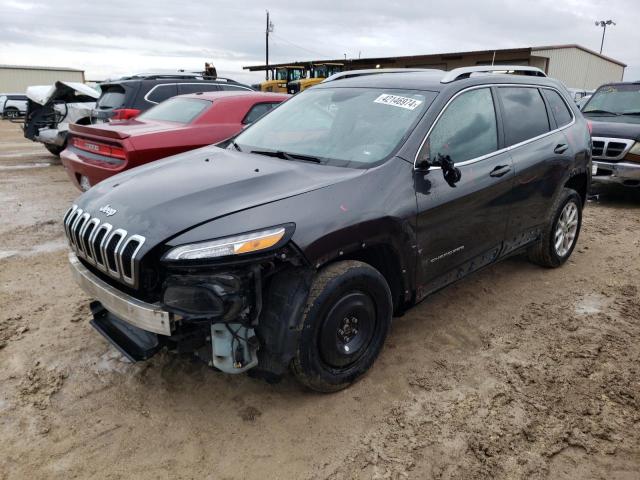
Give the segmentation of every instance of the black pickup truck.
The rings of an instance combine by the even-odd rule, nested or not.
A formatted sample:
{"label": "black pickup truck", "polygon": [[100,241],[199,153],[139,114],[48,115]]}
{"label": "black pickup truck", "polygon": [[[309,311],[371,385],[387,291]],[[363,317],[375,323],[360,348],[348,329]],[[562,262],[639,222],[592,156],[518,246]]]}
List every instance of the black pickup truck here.
{"label": "black pickup truck", "polygon": [[65,214],[64,224],[71,248],[71,269],[78,283],[95,300],[92,325],[132,360],[145,360],[163,347],[178,353],[192,353],[213,367],[227,373],[247,372],[274,381],[289,370],[305,385],[318,391],[334,391],[348,386],[368,370],[380,352],[394,315],[399,315],[431,293],[505,257],[523,252],[540,265],[557,268],[568,259],[577,241],[591,173],[591,146],[587,124],[563,86],[533,67],[504,66],[400,72],[344,72],[288,100],[221,147],[212,146],[182,154],[111,177],[85,192]]}
{"label": "black pickup truck", "polygon": [[598,89],[583,108],[583,114],[588,120],[592,131],[593,153],[593,183],[615,185],[633,188],[640,187],[640,82],[605,84]]}

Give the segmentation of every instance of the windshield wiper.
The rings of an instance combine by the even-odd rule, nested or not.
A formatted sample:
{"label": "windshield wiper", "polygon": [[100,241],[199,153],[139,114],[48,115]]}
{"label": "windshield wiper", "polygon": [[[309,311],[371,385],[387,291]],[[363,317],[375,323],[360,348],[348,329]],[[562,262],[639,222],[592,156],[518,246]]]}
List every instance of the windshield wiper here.
{"label": "windshield wiper", "polygon": [[288,160],[298,160],[309,161],[315,163],[322,163],[321,159],[317,157],[306,155],[294,153],[290,153],[282,151],[268,151],[254,150],[250,152],[252,153],[262,155],[275,157]]}
{"label": "windshield wiper", "polygon": [[239,146],[235,141],[232,141],[231,144],[236,150],[242,152],[242,150]]}
{"label": "windshield wiper", "polygon": [[608,110],[595,109],[594,110],[584,111],[583,110],[583,114],[596,113],[602,114],[606,114],[616,116],[620,115],[619,113],[607,111]]}
{"label": "windshield wiper", "polygon": [[633,111],[629,112],[625,112],[621,114],[623,115],[640,116],[640,111]]}

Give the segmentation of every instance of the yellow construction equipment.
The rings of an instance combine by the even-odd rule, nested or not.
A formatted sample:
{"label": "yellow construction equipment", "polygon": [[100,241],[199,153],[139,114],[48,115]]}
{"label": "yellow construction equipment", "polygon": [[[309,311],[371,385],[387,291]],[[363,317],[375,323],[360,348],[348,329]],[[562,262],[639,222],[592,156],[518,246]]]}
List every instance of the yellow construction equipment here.
{"label": "yellow construction equipment", "polygon": [[287,86],[289,82],[297,80],[306,77],[306,69],[301,66],[280,66],[271,70],[271,80],[267,80],[261,83],[260,84],[260,91],[267,92],[287,93]]}
{"label": "yellow construction equipment", "polygon": [[340,63],[320,63],[311,65],[310,70],[310,78],[302,78],[293,80],[288,83],[288,93],[295,94],[321,82],[323,80],[336,73],[342,72],[344,69],[344,64]]}

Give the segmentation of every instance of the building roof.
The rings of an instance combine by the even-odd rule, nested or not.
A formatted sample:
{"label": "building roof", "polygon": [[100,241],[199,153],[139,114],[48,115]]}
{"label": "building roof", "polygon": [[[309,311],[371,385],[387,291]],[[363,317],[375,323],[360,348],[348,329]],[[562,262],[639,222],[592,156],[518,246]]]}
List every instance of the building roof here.
{"label": "building roof", "polygon": [[532,47],[532,51],[549,50],[558,49],[562,49],[575,48],[586,52],[599,57],[606,60],[619,65],[623,67],[627,67],[627,64],[621,62],[617,60],[607,56],[601,54],[595,51],[582,46],[577,44],[566,44],[564,45],[556,45],[544,46]]}
{"label": "building roof", "polygon": [[10,69],[33,70],[59,71],[84,72],[84,70],[64,67],[57,67],[37,66],[15,65],[6,65],[0,64],[0,69]]}
{"label": "building roof", "polygon": [[[282,66],[308,66],[312,64],[327,63],[342,63],[351,66],[351,69],[356,68],[360,64],[383,63],[413,62],[431,59],[454,60],[460,57],[471,55],[491,55],[495,52],[497,54],[520,54],[528,56],[537,51],[543,50],[554,49],[576,48],[597,56],[626,68],[626,64],[576,44],[568,44],[566,45],[557,45],[537,47],[529,47],[489,50],[482,50],[459,52],[438,53],[418,55],[389,57],[372,57],[353,59],[316,60],[296,62],[289,62],[278,64],[270,64],[268,68],[274,68]],[[253,71],[262,71],[266,69],[266,65],[255,65],[253,66],[246,66],[242,69]]]}

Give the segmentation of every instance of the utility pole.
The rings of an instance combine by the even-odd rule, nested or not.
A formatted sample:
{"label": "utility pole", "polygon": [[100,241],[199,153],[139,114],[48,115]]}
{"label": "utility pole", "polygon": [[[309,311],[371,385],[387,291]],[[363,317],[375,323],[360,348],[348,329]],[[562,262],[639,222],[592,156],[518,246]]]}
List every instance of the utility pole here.
{"label": "utility pole", "polygon": [[274,24],[270,20],[270,15],[268,10],[266,10],[266,28],[265,32],[266,36],[266,60],[265,79],[269,81],[269,33],[273,32]]}
{"label": "utility pole", "polygon": [[600,54],[602,54],[603,46],[605,37],[606,29],[608,25],[614,25],[615,27],[616,23],[612,20],[611,19],[607,20],[595,21],[595,25],[598,27],[602,27],[603,29],[602,39],[601,41]]}

